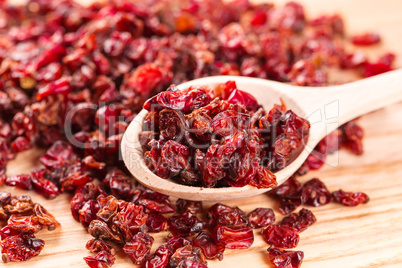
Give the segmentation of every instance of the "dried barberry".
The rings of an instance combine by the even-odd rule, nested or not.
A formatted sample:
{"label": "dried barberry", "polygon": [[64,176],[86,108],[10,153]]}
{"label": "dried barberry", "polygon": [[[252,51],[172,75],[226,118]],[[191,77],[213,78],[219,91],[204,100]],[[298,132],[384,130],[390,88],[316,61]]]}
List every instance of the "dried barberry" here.
{"label": "dried barberry", "polygon": [[295,248],[297,245],[299,241],[299,235],[297,232],[297,230],[291,227],[276,225],[272,225],[264,229],[262,233],[264,239],[268,244],[281,248]]}
{"label": "dried barberry", "polygon": [[297,230],[299,233],[307,229],[308,227],[316,222],[316,219],[314,215],[310,210],[303,208],[297,214],[293,213],[289,215],[282,219],[281,224],[282,226],[286,226],[291,227]]}
{"label": "dried barberry", "polygon": [[301,251],[291,251],[274,248],[270,248],[269,250],[268,248],[269,254],[269,258],[274,267],[279,268],[300,268],[304,257],[304,253]]}
{"label": "dried barberry", "polygon": [[346,192],[342,190],[337,190],[339,191],[334,191],[332,194],[333,200],[338,203],[340,203],[346,206],[357,206],[357,205],[366,203],[370,200],[367,194],[360,192],[354,192],[356,193],[350,192]]}
{"label": "dried barberry", "polygon": [[133,237],[131,241],[125,243],[123,250],[130,258],[135,264],[141,264],[145,262],[148,257],[150,253],[151,248],[154,241],[153,237],[146,233],[139,232]]}
{"label": "dried barberry", "polygon": [[101,251],[105,251],[111,254],[111,255],[115,255],[116,253],[116,251],[114,247],[105,241],[100,239],[92,239],[87,242],[86,247],[88,250],[94,253],[97,253]]}
{"label": "dried barberry", "polygon": [[162,215],[157,213],[152,212],[148,214],[146,224],[148,228],[148,232],[159,232],[167,230],[168,224],[168,222],[166,218]]}
{"label": "dried barberry", "polygon": [[266,227],[271,224],[275,222],[275,215],[272,209],[268,208],[256,208],[251,212],[247,215],[248,219],[248,222],[251,228],[259,228]]}
{"label": "dried barberry", "polygon": [[207,214],[208,223],[210,227],[220,226],[245,227],[248,223],[247,218],[245,213],[237,207],[231,207],[218,203],[209,208]]}
{"label": "dried barberry", "polygon": [[352,36],[351,40],[354,45],[364,46],[368,46],[376,44],[380,42],[381,40],[379,35],[375,33],[364,33],[366,34],[356,35]]}
{"label": "dried barberry", "polygon": [[223,245],[225,248],[234,249],[245,249],[250,248],[254,241],[254,235],[252,229],[248,227],[238,227],[220,226],[216,226],[213,230],[213,235],[214,239],[219,245]]}
{"label": "dried barberry", "polygon": [[310,180],[303,185],[301,197],[302,203],[305,204],[312,206],[316,206],[315,207],[324,205],[330,202],[331,200],[331,195],[330,193],[323,182],[316,178]]}
{"label": "dried barberry", "polygon": [[220,260],[224,259],[223,258],[223,253],[225,249],[225,246],[221,244],[216,243],[212,236],[209,233],[205,232],[200,232],[194,241],[194,245],[200,247],[206,259],[210,259],[210,260],[218,258]]}
{"label": "dried barberry", "polygon": [[40,253],[43,248],[45,243],[43,240],[36,238],[32,235],[26,234],[22,234],[18,235],[10,236],[1,241],[1,250],[4,262],[15,261],[25,261],[31,258],[36,256]]}
{"label": "dried barberry", "polygon": [[169,230],[172,234],[180,236],[186,236],[184,237],[190,236],[201,231],[206,227],[206,223],[200,220],[195,216],[189,212],[186,212],[182,214],[176,214],[169,218]]}
{"label": "dried barberry", "polygon": [[168,266],[170,258],[173,254],[173,250],[166,244],[162,244],[162,245],[158,247],[154,254],[149,257],[146,261],[145,266],[147,268],[164,268]]}
{"label": "dried barberry", "polygon": [[106,251],[100,251],[97,255],[89,257],[84,257],[84,259],[88,266],[92,268],[100,268],[98,267],[106,268],[110,268],[114,263],[115,259],[111,254]]}
{"label": "dried barberry", "polygon": [[169,262],[170,267],[174,268],[177,267],[188,267],[201,268],[205,268],[207,267],[203,253],[202,253],[200,248],[194,247],[191,246],[191,245],[188,245],[178,248],[172,256]]}
{"label": "dried barberry", "polygon": [[176,212],[179,213],[189,212],[193,214],[195,214],[199,213],[202,209],[202,202],[200,201],[193,201],[182,199],[177,199],[176,204]]}

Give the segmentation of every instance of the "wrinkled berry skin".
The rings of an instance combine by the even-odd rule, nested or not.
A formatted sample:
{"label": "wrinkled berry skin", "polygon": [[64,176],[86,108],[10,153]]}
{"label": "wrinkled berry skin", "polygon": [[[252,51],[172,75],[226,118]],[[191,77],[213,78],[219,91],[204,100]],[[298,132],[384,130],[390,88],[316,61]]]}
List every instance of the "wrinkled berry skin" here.
{"label": "wrinkled berry skin", "polygon": [[166,218],[162,215],[157,213],[149,213],[147,219],[146,224],[148,228],[148,232],[159,232],[164,231],[166,230],[168,226],[168,222]]}
{"label": "wrinkled berry skin", "polygon": [[202,232],[195,238],[194,242],[195,246],[197,246],[201,248],[204,255],[206,259],[210,259],[211,260],[217,258],[220,260],[224,259],[223,258],[223,253],[226,247],[220,244],[216,243],[212,236],[208,233],[206,232]]}
{"label": "wrinkled berry skin", "polygon": [[172,216],[169,220],[169,231],[174,235],[182,236],[186,237],[194,234],[199,232],[205,228],[206,227],[206,223],[200,220],[195,216],[189,212],[186,212],[182,214],[176,214]]}
{"label": "wrinkled berry skin", "polygon": [[175,253],[171,256],[171,258],[169,262],[170,267],[174,268],[175,267],[188,267],[201,268],[205,268],[207,267],[205,259],[202,253],[200,248],[194,247],[193,248],[191,245],[187,245],[176,249]]}
{"label": "wrinkled berry skin", "polygon": [[148,257],[150,253],[151,248],[154,241],[153,237],[146,233],[139,232],[134,236],[132,240],[128,242],[124,245],[123,250],[130,258],[134,263],[138,265],[144,263]]}
{"label": "wrinkled berry skin", "polygon": [[299,235],[297,232],[297,230],[291,227],[276,225],[272,225],[264,229],[262,233],[264,240],[269,244],[275,246],[273,247],[286,248],[295,248],[297,245],[299,241]]}
{"label": "wrinkled berry skin", "polygon": [[332,193],[333,200],[338,203],[342,204],[346,206],[356,206],[360,204],[364,204],[368,202],[369,202],[369,198],[367,194],[360,192],[352,193],[354,192],[346,192],[342,190],[339,190]]}
{"label": "wrinkled berry skin", "polygon": [[282,219],[281,224],[282,226],[286,226],[291,227],[297,230],[299,233],[305,230],[317,221],[314,215],[310,210],[303,208],[297,213],[293,213],[289,215]]}
{"label": "wrinkled berry skin", "polygon": [[173,255],[173,250],[166,244],[162,244],[162,245],[158,247],[154,254],[153,254],[146,260],[145,267],[148,268],[163,268],[168,266],[170,257]]}
{"label": "wrinkled berry skin", "polygon": [[32,235],[28,235],[20,234],[21,235],[16,235],[8,237],[1,241],[1,251],[3,255],[3,259],[5,262],[12,261],[26,261],[39,254],[43,248],[45,243],[43,240],[36,238]]}
{"label": "wrinkled berry skin", "polygon": [[86,257],[84,257],[84,259],[87,265],[91,268],[97,268],[101,267],[103,268],[107,268],[111,267],[114,263],[115,262],[115,258],[109,253],[106,251],[100,251],[99,253],[94,256]]}
{"label": "wrinkled berry skin", "polygon": [[209,208],[207,214],[208,223],[211,228],[217,226],[228,226],[245,227],[248,223],[246,215],[242,210],[237,207],[231,207],[218,203]]}
{"label": "wrinkled berry skin", "polygon": [[326,187],[323,182],[316,178],[314,178],[303,185],[302,193],[301,195],[302,203],[312,206],[316,207],[324,205],[330,202],[331,200],[331,195],[327,188]]}
{"label": "wrinkled berry skin", "polygon": [[270,248],[272,249],[268,249],[269,253],[269,258],[274,267],[279,268],[300,268],[304,257],[304,253],[301,251],[291,251],[274,248]]}
{"label": "wrinkled berry skin", "polygon": [[256,208],[256,209],[249,213],[247,217],[248,217],[248,220],[250,227],[255,228],[259,228],[266,227],[271,224],[275,222],[275,216],[273,210],[268,208]]}
{"label": "wrinkled berry skin", "polygon": [[278,199],[280,203],[279,210],[284,215],[288,214],[295,210],[296,208],[302,204],[301,196],[302,190],[302,184],[293,176],[292,176],[282,184],[274,189],[270,192],[274,197]]}
{"label": "wrinkled berry skin", "polygon": [[213,235],[215,240],[219,245],[223,245],[225,248],[234,249],[245,249],[250,248],[254,241],[254,235],[252,229],[248,227],[236,227],[220,226],[216,226],[213,230]]}

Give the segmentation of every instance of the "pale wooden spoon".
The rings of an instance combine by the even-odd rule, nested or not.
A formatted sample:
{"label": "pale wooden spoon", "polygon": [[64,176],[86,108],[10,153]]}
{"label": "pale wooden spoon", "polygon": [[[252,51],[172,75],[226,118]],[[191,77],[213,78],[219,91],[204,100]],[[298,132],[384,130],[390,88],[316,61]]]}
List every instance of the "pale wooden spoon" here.
{"label": "pale wooden spoon", "polygon": [[[262,79],[236,76],[221,76],[207,77],[190,81],[179,85],[179,89],[184,89],[193,86],[207,85],[213,87],[231,80],[235,81],[238,88],[250,93],[268,110],[276,103],[280,103],[280,97],[286,102],[288,109],[292,109],[298,115],[308,119],[311,124],[310,135],[304,150],[300,154],[290,165],[275,173],[279,185],[297,171],[320,140],[343,123],[362,115],[393,103],[402,100],[402,69],[372,77],[343,85],[326,87],[301,87]],[[149,170],[144,162],[143,151],[139,142],[139,135],[142,130],[143,119],[147,115],[147,110],[142,110],[131,123],[124,134],[121,146],[122,157],[128,169],[140,183],[158,192],[168,195],[189,200],[212,201],[219,201],[237,199],[256,195],[266,192],[272,189],[258,189],[252,186],[217,188],[206,188],[181,185],[159,177]]]}

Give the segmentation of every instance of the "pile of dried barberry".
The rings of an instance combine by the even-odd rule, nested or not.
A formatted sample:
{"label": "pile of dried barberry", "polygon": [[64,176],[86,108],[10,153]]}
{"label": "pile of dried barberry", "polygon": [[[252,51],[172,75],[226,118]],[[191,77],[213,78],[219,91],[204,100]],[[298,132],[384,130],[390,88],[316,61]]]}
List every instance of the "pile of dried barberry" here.
{"label": "pile of dried barberry", "polygon": [[[297,267],[301,265],[303,258],[303,252],[285,250],[297,247],[299,240],[299,233],[305,230],[317,220],[310,210],[303,208],[297,213],[291,213],[301,204],[316,207],[328,204],[332,199],[347,206],[353,206],[368,202],[368,196],[363,193],[352,193],[339,190],[331,194],[323,183],[317,179],[313,179],[302,185],[293,177],[273,191],[272,195],[280,201],[280,212],[287,215],[276,225],[274,211],[269,208],[257,208],[247,214],[239,208],[218,203],[210,207],[204,212],[201,202],[178,199],[174,207],[167,196],[153,191],[140,185],[132,187],[128,176],[112,170],[107,176],[102,186],[89,183],[78,189],[71,202],[73,216],[84,225],[94,238],[87,243],[87,249],[98,255],[84,258],[90,267],[110,267],[115,261],[116,250],[122,249],[134,263],[144,265],[148,268],[179,267],[206,267],[206,260],[223,259],[224,249],[249,249],[254,241],[254,229],[262,229],[261,233],[265,241],[270,244],[269,257],[275,267]],[[164,231],[170,232],[167,242],[160,245],[152,255],[150,254],[154,239],[150,234]],[[112,180],[125,181],[124,187],[118,187],[121,191],[113,190]],[[114,191],[113,195],[107,194]]]}
{"label": "pile of dried barberry", "polygon": [[277,186],[275,175],[271,172],[284,167],[294,159],[303,148],[308,137],[310,125],[308,121],[298,116],[292,110],[287,110],[285,104],[274,106],[268,113],[261,107],[253,96],[237,88],[235,81],[229,81],[214,88],[204,87],[193,87],[180,91],[174,85],[145,102],[144,106],[149,112],[143,122],[143,131],[140,135],[140,141],[145,151],[144,158],[149,168],[161,178],[170,178],[185,185],[208,187],[224,187],[231,186],[242,187],[248,184],[260,188],[268,188]]}
{"label": "pile of dried barberry", "polygon": [[[118,150],[123,132],[147,99],[173,84],[200,77],[221,74],[241,75],[265,78],[301,85],[328,85],[329,68],[353,70],[364,78],[391,70],[395,56],[389,53],[376,60],[369,60],[363,52],[347,50],[344,43],[350,41],[357,45],[372,45],[381,41],[377,35],[368,33],[351,38],[345,34],[342,19],[337,15],[323,16],[310,20],[306,18],[302,6],[293,2],[276,7],[272,4],[251,4],[246,0],[238,0],[228,3],[217,0],[195,1],[191,0],[153,1],[112,0],[84,7],[70,0],[30,0],[25,6],[15,6],[0,0],[0,182],[25,189],[33,189],[51,199],[63,192],[77,191],[72,201],[72,212],[98,239],[88,244],[91,251],[99,251],[99,255],[86,259],[92,267],[99,265],[106,267],[113,262],[113,250],[102,242],[111,241],[124,246],[128,254],[137,262],[144,261],[152,240],[141,227],[145,217],[148,230],[181,230],[186,225],[196,229],[183,233],[194,233],[204,225],[184,210],[186,200],[179,205],[181,212],[167,222],[160,213],[173,212],[174,208],[167,197],[134,185],[121,163]],[[222,245],[215,245],[218,234],[223,245],[230,245],[237,233],[229,231],[236,227],[249,237],[248,227],[234,225],[230,223],[214,229],[199,238],[196,246],[178,238],[162,246],[147,259],[148,267],[187,266],[197,263],[202,267],[205,256],[221,256]],[[323,165],[326,154],[337,149],[337,145],[351,149],[355,154],[362,154],[363,131],[354,121],[333,132],[316,147],[319,156],[311,156],[297,174],[302,174]],[[6,164],[18,153],[35,146],[49,149],[40,161],[45,166],[22,176],[6,177]],[[280,259],[284,256],[296,265],[302,256],[285,253],[279,249],[269,251],[277,266],[281,267]],[[340,191],[334,194],[335,199],[345,204],[354,204],[365,197]],[[299,203],[299,193],[284,196],[284,208]],[[132,230],[121,222],[122,218],[135,222]],[[28,258],[21,255],[20,260]]]}
{"label": "pile of dried barberry", "polygon": [[10,193],[0,192],[0,222],[7,221],[7,225],[0,230],[0,236],[1,240],[0,244],[3,262],[14,261],[25,261],[39,254],[43,248],[45,243],[44,240],[36,238],[34,234],[45,228],[50,231],[54,230],[61,225],[44,207],[37,203],[34,203],[29,196],[12,196]]}

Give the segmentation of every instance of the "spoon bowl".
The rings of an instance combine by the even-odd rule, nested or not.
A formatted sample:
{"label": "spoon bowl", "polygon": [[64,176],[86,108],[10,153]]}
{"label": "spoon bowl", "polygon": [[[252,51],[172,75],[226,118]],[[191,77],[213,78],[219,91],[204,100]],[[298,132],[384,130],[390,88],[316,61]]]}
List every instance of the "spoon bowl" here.
{"label": "spoon bowl", "polygon": [[[310,121],[311,125],[309,136],[304,148],[294,161],[284,168],[275,173],[279,186],[298,170],[320,140],[344,123],[359,116],[396,102],[402,100],[402,70],[396,70],[377,76],[338,86],[322,87],[300,87],[263,79],[234,76],[218,76],[202,78],[183,83],[177,87],[181,90],[194,86],[208,85],[212,88],[229,80],[235,81],[238,89],[245,91],[253,95],[262,106],[268,110],[283,99],[289,109],[293,110],[296,114]],[[139,141],[139,136],[142,131],[143,121],[148,112],[143,109],[130,124],[123,137],[121,145],[121,152],[125,164],[137,181],[151,189],[167,195],[189,200],[204,201],[223,201],[243,198],[265,193],[273,188],[260,189],[249,185],[241,187],[207,188],[182,185],[167,179],[161,178],[148,169],[143,158],[143,150]]]}

